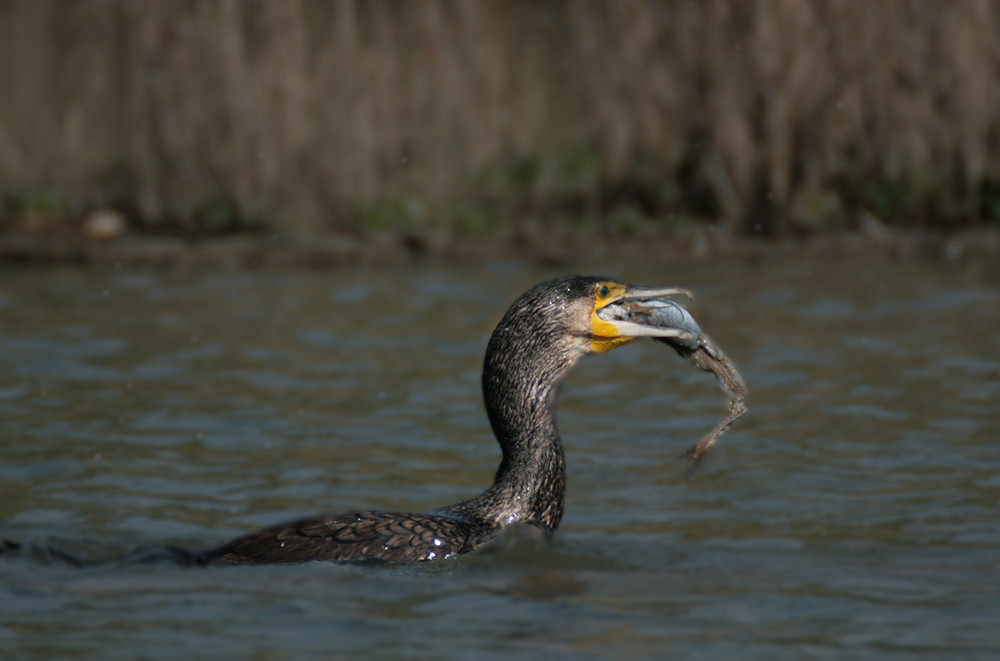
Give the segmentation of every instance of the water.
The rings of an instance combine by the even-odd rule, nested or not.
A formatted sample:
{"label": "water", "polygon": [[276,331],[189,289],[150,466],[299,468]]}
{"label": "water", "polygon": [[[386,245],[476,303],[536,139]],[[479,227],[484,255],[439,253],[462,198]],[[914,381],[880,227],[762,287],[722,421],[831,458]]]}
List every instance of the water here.
{"label": "water", "polygon": [[[677,457],[722,417],[725,403],[711,380],[661,345],[645,341],[582,362],[563,389],[559,416],[570,468],[566,519],[553,541],[516,533],[490,553],[416,570],[377,571],[324,565],[200,568],[114,563],[78,570],[36,553],[0,559],[0,644],[4,658],[476,658],[893,659],[996,658],[1000,651],[1000,413],[1000,267],[989,265],[833,259],[817,262],[644,265],[608,263],[592,270],[615,273],[641,284],[690,286],[696,293],[695,318],[738,364],[751,390],[750,411],[718,444],[692,480]],[[143,545],[209,546],[261,525],[334,508],[427,509],[469,497],[488,484],[499,457],[479,402],[479,367],[487,336],[505,307],[522,289],[557,272],[499,263],[477,268],[419,268],[369,272],[206,274],[22,270],[0,272],[0,535],[105,559]]]}

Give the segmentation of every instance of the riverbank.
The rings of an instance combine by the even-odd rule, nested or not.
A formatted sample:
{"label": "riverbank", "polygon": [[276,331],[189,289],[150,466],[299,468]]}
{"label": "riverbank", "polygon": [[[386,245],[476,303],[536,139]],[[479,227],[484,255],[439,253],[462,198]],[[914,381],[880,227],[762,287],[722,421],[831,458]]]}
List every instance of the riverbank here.
{"label": "riverbank", "polygon": [[76,233],[0,233],[0,266],[32,266],[75,265],[97,267],[179,269],[332,269],[348,267],[393,265],[421,261],[467,263],[484,260],[513,259],[542,264],[568,264],[605,259],[673,260],[677,259],[774,258],[809,255],[820,257],[865,254],[956,261],[1000,255],[1000,230],[981,230],[944,234],[918,232],[900,233],[881,229],[871,232],[797,238],[763,238],[720,236],[703,229],[683,238],[650,236],[630,237],[578,234],[499,235],[471,238],[448,235],[386,232],[364,237],[334,234],[305,237],[259,234],[199,238],[141,235],[127,235],[109,240],[95,240]]}

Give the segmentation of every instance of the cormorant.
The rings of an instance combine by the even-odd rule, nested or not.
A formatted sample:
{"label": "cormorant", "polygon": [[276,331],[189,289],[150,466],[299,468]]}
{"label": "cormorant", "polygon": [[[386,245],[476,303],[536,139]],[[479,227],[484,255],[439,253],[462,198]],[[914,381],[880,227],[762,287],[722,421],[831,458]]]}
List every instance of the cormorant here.
{"label": "cormorant", "polygon": [[493,484],[477,497],[427,513],[405,513],[364,511],[319,515],[256,531],[198,555],[199,563],[267,564],[294,563],[316,560],[346,562],[372,561],[409,562],[446,558],[478,549],[512,523],[528,524],[550,532],[556,529],[563,514],[566,475],[563,450],[553,413],[558,386],[582,356],[607,351],[643,336],[676,343],[679,352],[701,332],[693,322],[667,325],[657,309],[646,315],[644,305],[661,303],[665,297],[688,292],[675,288],[637,288],[607,278],[572,276],[540,283],[519,297],[509,308],[489,339],[482,376],[483,395],[491,426],[503,453]]}

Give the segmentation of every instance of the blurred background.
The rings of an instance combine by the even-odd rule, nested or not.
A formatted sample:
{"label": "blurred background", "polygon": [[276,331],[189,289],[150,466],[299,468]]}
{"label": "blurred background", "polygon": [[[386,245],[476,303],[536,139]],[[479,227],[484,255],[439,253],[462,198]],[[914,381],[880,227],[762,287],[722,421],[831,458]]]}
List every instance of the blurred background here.
{"label": "blurred background", "polygon": [[519,246],[574,240],[666,240],[693,246],[757,237],[793,239],[852,236],[869,241],[890,241],[897,233],[946,234],[997,229],[1000,219],[1000,5],[987,0],[951,2],[644,1],[588,2],[342,0],[127,2],[116,0],[0,0],[0,230],[10,256],[88,240],[143,236],[261,236],[306,241],[315,248],[333,236],[363,242],[388,234],[417,250],[472,242]]}
{"label": "blurred background", "polygon": [[[0,538],[24,543],[24,553],[0,553],[0,641],[3,659],[331,658],[496,660],[735,659],[755,661],[1000,659],[1000,408],[1000,2],[875,0],[409,0],[0,0]],[[507,304],[532,284],[572,270],[608,273],[634,283],[690,287],[692,315],[736,363],[750,390],[749,409],[693,476],[679,456],[727,413],[714,380],[652,341],[580,362],[559,399],[559,424],[567,445],[567,512],[558,534],[545,544],[512,535],[493,551],[420,570],[329,567],[192,568],[120,561],[75,568],[66,556],[106,561],[145,547],[208,548],[251,530],[328,510],[425,511],[470,497],[490,483],[499,460],[480,394],[482,350]]]}

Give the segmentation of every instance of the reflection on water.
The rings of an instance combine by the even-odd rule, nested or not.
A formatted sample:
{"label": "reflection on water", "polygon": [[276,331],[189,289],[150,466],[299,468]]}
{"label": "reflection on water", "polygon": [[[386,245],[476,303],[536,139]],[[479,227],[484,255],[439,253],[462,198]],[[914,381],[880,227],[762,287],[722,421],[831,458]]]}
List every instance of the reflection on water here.
{"label": "reflection on water", "polygon": [[[375,571],[326,566],[192,569],[114,564],[80,570],[32,556],[0,559],[0,642],[13,657],[174,658],[211,649],[218,655],[503,658],[519,653],[541,657],[829,658],[991,658],[1000,651],[1000,522],[1000,446],[996,443],[1000,389],[1000,271],[996,267],[832,260],[778,264],[599,265],[643,285],[678,284],[694,289],[698,321],[738,364],[750,387],[750,414],[725,436],[693,479],[684,479],[680,454],[720,419],[725,405],[709,375],[694,370],[665,347],[648,341],[584,361],[567,382],[559,407],[570,477],[565,523],[550,543],[516,534],[491,552],[424,570]],[[148,544],[211,545],[259,525],[331,508],[428,509],[470,496],[489,483],[498,458],[479,400],[479,367],[486,338],[507,303],[522,290],[552,273],[504,264],[472,269],[422,269],[361,273],[174,275],[138,272],[8,271],[0,278],[0,536],[45,543],[101,558]]]}

